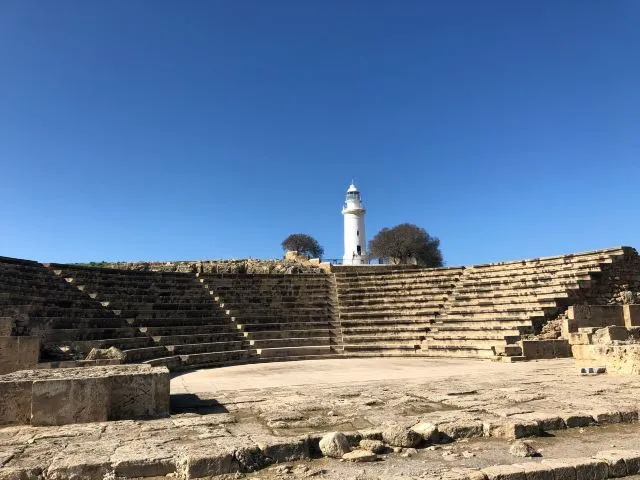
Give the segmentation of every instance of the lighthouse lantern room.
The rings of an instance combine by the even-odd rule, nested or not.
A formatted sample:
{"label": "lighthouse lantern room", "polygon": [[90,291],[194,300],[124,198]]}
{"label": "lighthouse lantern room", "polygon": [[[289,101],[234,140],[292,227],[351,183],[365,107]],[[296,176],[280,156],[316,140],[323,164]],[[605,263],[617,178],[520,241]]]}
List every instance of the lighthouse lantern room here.
{"label": "lighthouse lantern room", "polygon": [[365,210],[362,202],[360,193],[353,182],[353,180],[346,193],[346,199],[342,210],[342,214],[344,218],[344,249],[343,264],[348,265],[355,265],[368,263],[366,251],[366,240],[364,220]]}

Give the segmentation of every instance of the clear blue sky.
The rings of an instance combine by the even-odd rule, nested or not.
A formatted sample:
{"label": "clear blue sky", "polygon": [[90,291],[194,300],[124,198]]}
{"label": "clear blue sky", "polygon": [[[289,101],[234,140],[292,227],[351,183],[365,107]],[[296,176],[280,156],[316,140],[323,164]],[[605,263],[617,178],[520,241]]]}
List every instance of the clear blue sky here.
{"label": "clear blue sky", "polygon": [[637,0],[431,1],[328,0],[324,1],[205,0],[23,1],[0,1],[0,254],[47,261],[151,260],[281,256],[280,243],[288,233],[303,232],[315,235],[331,258],[343,255],[341,205],[351,177],[356,179],[368,208],[366,224],[369,238],[381,228],[412,221],[441,239],[445,262],[454,265],[549,255],[640,242],[640,4]]}

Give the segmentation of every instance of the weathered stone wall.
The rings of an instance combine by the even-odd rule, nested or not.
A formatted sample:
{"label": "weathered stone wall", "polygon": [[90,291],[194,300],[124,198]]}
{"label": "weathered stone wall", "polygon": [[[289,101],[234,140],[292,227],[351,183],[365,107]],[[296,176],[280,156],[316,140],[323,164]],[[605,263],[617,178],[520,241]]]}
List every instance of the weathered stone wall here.
{"label": "weathered stone wall", "polygon": [[593,279],[591,285],[574,292],[571,297],[572,305],[584,304],[595,305],[611,305],[634,304],[640,303],[640,256],[634,248],[624,246],[624,256],[613,263],[604,266],[601,273],[592,275]]}
{"label": "weathered stone wall", "polygon": [[101,267],[140,271],[174,272],[191,273],[213,273],[236,274],[240,273],[259,274],[289,274],[312,273],[322,273],[326,271],[318,265],[311,262],[301,262],[290,260],[289,261],[276,259],[269,260],[247,259],[240,259],[236,260],[210,260],[188,261],[146,262],[109,262],[96,265]]}
{"label": "weathered stone wall", "polygon": [[34,426],[56,425],[167,416],[169,412],[170,379],[168,370],[164,367],[152,367],[148,365],[121,365],[115,366],[41,370],[24,370],[0,376],[0,424],[30,424]]}

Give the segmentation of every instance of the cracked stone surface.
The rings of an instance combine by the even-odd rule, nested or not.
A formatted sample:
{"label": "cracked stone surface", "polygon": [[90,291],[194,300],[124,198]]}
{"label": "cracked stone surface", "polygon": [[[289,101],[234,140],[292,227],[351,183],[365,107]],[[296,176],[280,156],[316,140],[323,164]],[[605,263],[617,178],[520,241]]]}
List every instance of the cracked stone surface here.
{"label": "cracked stone surface", "polygon": [[[172,476],[185,479],[184,460],[194,452],[230,452],[229,465],[220,460],[221,469],[234,467],[232,455],[262,467],[267,464],[254,447],[261,444],[263,452],[281,452],[286,459],[287,442],[297,443],[301,436],[341,430],[356,443],[362,438],[373,438],[384,425],[395,424],[408,427],[424,421],[451,430],[472,429],[487,422],[494,426],[516,418],[528,423],[533,418],[542,418],[551,426],[565,418],[579,425],[579,418],[600,418],[603,425],[552,431],[550,435],[530,439],[545,459],[588,456],[613,448],[634,449],[640,426],[636,423],[608,423],[637,419],[640,388],[640,377],[604,375],[580,376],[570,359],[511,364],[472,360],[396,359],[329,360],[241,366],[193,372],[172,379],[172,415],[168,418],[144,421],[118,421],[47,427],[16,426],[0,428],[0,480],[20,471],[52,478],[71,478],[91,472],[97,479],[107,474],[124,478]],[[453,470],[478,468],[493,464],[515,463],[508,451],[510,442],[507,438],[473,438],[422,448],[410,456],[402,456],[402,451],[382,455],[380,460],[365,465],[324,458],[271,466],[246,475],[258,478],[447,478]]]}

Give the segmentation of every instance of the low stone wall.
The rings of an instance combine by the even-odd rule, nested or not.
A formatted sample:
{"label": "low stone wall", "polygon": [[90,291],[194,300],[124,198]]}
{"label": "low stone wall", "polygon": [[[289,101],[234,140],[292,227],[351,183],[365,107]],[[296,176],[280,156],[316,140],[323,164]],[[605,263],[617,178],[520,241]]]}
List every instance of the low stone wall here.
{"label": "low stone wall", "polygon": [[521,342],[522,354],[527,360],[561,358],[571,357],[571,349],[568,341],[564,339],[554,339],[552,340],[524,340]]}
{"label": "low stone wall", "polygon": [[148,365],[121,365],[115,366],[38,370],[25,370],[0,376],[0,424],[30,424],[34,426],[61,425],[69,424],[167,416],[169,412],[170,379],[168,369],[164,367],[152,367]]}

